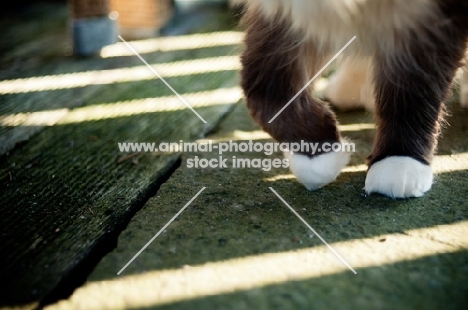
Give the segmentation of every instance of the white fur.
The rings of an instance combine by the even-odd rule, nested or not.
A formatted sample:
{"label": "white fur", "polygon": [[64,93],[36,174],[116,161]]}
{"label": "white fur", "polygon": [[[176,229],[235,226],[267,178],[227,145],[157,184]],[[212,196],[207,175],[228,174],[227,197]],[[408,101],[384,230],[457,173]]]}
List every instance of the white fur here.
{"label": "white fur", "polygon": [[310,158],[304,155],[286,152],[284,154],[289,161],[290,169],[300,183],[301,183],[309,190],[314,190],[322,187],[325,185],[334,181],[340,173],[342,169],[349,161],[350,154],[345,152],[331,152],[323,154]]}
{"label": "white fur", "polygon": [[355,42],[348,47],[344,54],[352,54],[353,50],[365,55],[375,52],[375,47],[379,46],[382,51],[391,50],[394,46],[393,39],[396,31],[404,29],[414,29],[421,26],[421,22],[435,21],[438,14],[436,1],[430,0],[230,0],[234,4],[243,4],[263,12],[267,17],[280,13],[288,20],[292,21],[294,28],[303,30],[307,38],[314,38],[315,43],[336,51],[342,48],[353,36],[357,37]]}
{"label": "white fur", "polygon": [[375,102],[372,87],[371,72],[372,68],[369,61],[359,60],[353,58],[349,58],[344,61],[330,78],[328,84],[324,90],[323,95],[334,106],[340,110],[345,111],[363,107],[369,111],[374,111]]}
{"label": "white fur", "polygon": [[423,164],[413,158],[401,156],[393,156],[384,159],[373,164],[368,171],[365,183],[365,190],[367,194],[374,193],[378,193],[383,194],[392,198],[399,198],[420,197],[431,188],[433,180],[433,175],[431,167]]}

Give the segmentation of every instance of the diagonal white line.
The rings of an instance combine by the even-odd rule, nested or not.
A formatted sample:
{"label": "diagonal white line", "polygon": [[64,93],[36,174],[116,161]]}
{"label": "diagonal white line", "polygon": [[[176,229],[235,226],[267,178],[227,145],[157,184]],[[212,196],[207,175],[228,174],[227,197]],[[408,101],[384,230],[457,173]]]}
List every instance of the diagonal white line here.
{"label": "diagonal white line", "polygon": [[290,100],[269,122],[267,123],[270,123],[274,121],[292,102],[308,87],[309,87],[312,82],[333,62],[356,38],[356,35],[333,57],[311,80]]}
{"label": "diagonal white line", "polygon": [[305,225],[323,242],[333,253],[334,254],[355,274],[357,274],[357,272],[339,255],[322,237],[304,220],[287,202],[271,187],[268,188],[288,207]]}
{"label": "diagonal white line", "polygon": [[191,106],[180,94],[176,92],[168,82],[150,65],[145,61],[143,57],[126,41],[119,35],[119,39],[147,66],[160,80],[162,80],[165,85],[183,102],[198,118],[206,124],[207,123],[199,114],[199,113],[194,110]]}
{"label": "diagonal white line", "polygon": [[206,189],[206,188],[207,187],[203,187],[183,208],[159,231],[137,254],[116,274],[119,275],[140,255],[157,237],[175,220],[192,202]]}

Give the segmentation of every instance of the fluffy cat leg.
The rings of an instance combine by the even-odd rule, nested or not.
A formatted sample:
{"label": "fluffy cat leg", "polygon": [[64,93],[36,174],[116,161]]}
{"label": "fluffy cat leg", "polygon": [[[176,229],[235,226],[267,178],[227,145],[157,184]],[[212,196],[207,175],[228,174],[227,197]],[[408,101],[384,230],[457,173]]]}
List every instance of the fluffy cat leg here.
{"label": "fluffy cat leg", "polygon": [[[461,83],[460,88],[461,94],[460,92],[461,106],[464,108],[468,108],[468,64],[463,68]],[[468,62],[468,60],[466,60],[467,62]]]}
{"label": "fluffy cat leg", "polygon": [[[312,98],[310,89],[303,91],[281,114],[271,121],[274,116],[306,85],[311,77],[311,72],[320,68],[322,58],[320,52],[309,42],[304,42],[302,36],[292,31],[290,25],[278,18],[267,19],[261,14],[251,10],[245,15],[246,35],[245,41],[246,47],[241,59],[243,68],[241,74],[241,82],[252,118],[278,142],[297,143],[333,143],[341,140],[333,112],[320,100]],[[341,170],[348,162],[349,154],[319,151],[313,154],[304,150],[287,155],[290,161],[290,168],[297,178],[308,190],[316,189],[335,180]]]}
{"label": "fluffy cat leg", "polygon": [[332,103],[331,104],[340,110],[345,111],[364,107],[368,111],[374,111],[374,98],[372,89],[371,72],[372,68],[368,60],[361,59],[347,58],[339,66],[336,72],[332,74],[326,87],[323,92],[323,97]]}
{"label": "fluffy cat leg", "polygon": [[405,43],[394,44],[403,48],[396,48],[392,53],[384,52],[376,56],[375,69],[376,112],[377,134],[374,143],[372,153],[369,157],[369,168],[364,188],[367,193],[377,192],[393,198],[420,197],[431,188],[433,179],[432,171],[430,165],[437,143],[437,139],[440,129],[439,123],[443,112],[443,103],[464,52],[464,34],[453,30],[442,29],[439,34],[451,33],[450,37],[445,37],[427,34],[426,40],[421,40],[416,37],[407,39]]}

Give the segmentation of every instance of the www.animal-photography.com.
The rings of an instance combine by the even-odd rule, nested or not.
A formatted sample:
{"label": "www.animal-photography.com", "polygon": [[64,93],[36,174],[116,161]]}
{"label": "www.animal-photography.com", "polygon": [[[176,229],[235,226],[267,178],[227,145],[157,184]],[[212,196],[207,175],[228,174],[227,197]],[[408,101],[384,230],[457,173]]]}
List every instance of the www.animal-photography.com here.
{"label": "www.animal-photography.com", "polygon": [[0,309],[204,309],[465,309],[468,300],[468,2],[460,0],[92,0],[21,0],[5,4],[1,11],[0,88]]}

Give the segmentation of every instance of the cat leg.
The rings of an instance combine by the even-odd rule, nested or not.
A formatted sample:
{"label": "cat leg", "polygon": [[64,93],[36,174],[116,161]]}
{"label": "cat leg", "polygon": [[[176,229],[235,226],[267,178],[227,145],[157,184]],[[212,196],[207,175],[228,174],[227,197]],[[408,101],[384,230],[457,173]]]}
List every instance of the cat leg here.
{"label": "cat leg", "polygon": [[[460,94],[461,106],[464,108],[468,108],[468,64],[466,64],[462,70],[462,75],[460,89]],[[466,60],[467,61],[468,63],[468,60]]]}
{"label": "cat leg", "polygon": [[404,42],[399,42],[400,49],[396,48],[391,54],[386,51],[376,56],[375,65],[376,118],[377,132],[372,153],[369,157],[369,167],[364,189],[368,193],[380,193],[393,198],[420,197],[432,187],[433,175],[430,165],[435,150],[440,129],[440,122],[443,111],[443,102],[450,88],[464,51],[464,34],[451,29],[442,29],[439,33],[445,36],[426,34],[426,40],[419,39],[425,36],[419,32],[418,37],[410,37]]}
{"label": "cat leg", "polygon": [[360,108],[364,108],[369,111],[374,111],[374,98],[372,89],[371,72],[372,68],[368,59],[363,59],[347,58],[340,64],[336,71],[331,76],[326,87],[323,92],[323,97],[339,110],[346,111]]}
{"label": "cat leg", "polygon": [[305,90],[285,109],[273,120],[279,111],[308,83],[313,71],[318,72],[324,56],[312,43],[303,41],[304,37],[292,31],[290,25],[278,18],[266,19],[262,14],[251,11],[245,15],[244,25],[246,25],[245,50],[241,58],[242,65],[241,78],[241,83],[250,113],[253,119],[278,142],[308,144],[313,143],[318,146],[317,151],[313,153],[309,150],[302,150],[287,154],[290,164],[290,168],[300,182],[307,188],[311,190],[319,188],[335,180],[343,167],[347,164],[349,157],[348,153],[327,152],[320,147],[325,142],[336,143],[341,141],[335,116],[328,106],[319,100],[312,97],[310,88]]}

